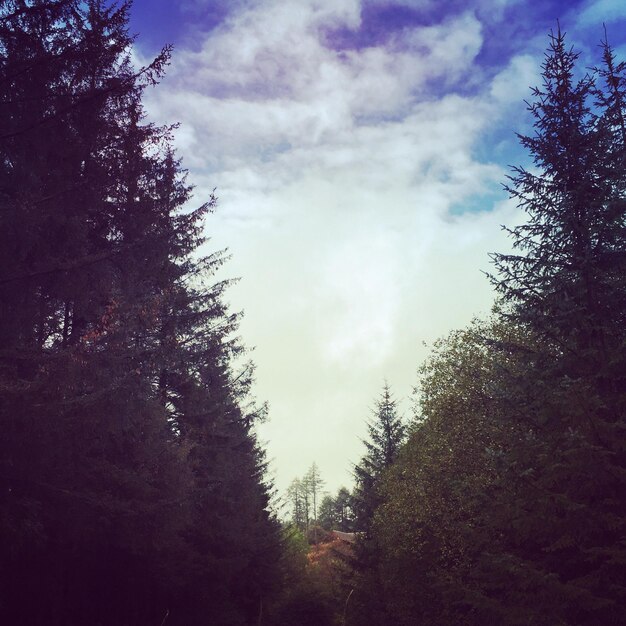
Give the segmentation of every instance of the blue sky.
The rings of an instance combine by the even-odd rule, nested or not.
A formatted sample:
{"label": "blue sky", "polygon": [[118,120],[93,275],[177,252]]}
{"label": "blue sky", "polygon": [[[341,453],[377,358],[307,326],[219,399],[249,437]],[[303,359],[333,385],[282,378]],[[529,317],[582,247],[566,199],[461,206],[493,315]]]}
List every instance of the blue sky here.
{"label": "blue sky", "polygon": [[146,106],[152,121],[181,123],[175,142],[201,202],[216,186],[221,205],[206,225],[211,248],[228,248],[233,256],[223,275],[242,277],[229,294],[232,307],[246,311],[241,330],[244,341],[254,347],[258,373],[257,396],[270,402],[270,421],[258,430],[266,444],[279,490],[317,461],[331,491],[350,482],[350,464],[359,460],[368,412],[386,377],[409,417],[409,397],[429,342],[490,309],[494,295],[482,272],[489,269],[488,252],[506,250],[509,244],[499,226],[519,223],[524,217],[501,189],[510,164],[527,162],[514,133],[531,131],[523,100],[540,80],[540,66],[550,30],[558,20],[581,55],[581,69],[597,61],[597,47],[606,23],[609,39],[623,57],[626,52],[626,3],[622,0],[583,0],[576,2],[505,0],[399,0],[187,0],[178,3],[162,0],[135,0],[130,29],[139,34],[135,51],[138,62],[146,61],[165,43],[175,44],[173,62],[161,86],[147,93]]}

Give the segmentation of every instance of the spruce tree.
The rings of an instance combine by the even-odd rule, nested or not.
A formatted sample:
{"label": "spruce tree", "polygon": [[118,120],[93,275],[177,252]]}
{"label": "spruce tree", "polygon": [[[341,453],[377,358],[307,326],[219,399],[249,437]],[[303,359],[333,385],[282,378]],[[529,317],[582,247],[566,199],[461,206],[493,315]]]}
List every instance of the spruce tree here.
{"label": "spruce tree", "polygon": [[625,382],[626,210],[624,176],[625,63],[618,63],[608,44],[603,44],[603,65],[591,74],[578,73],[577,54],[566,46],[562,32],[552,35],[544,66],[544,81],[529,108],[535,120],[535,135],[520,138],[534,159],[534,170],[515,169],[509,190],[527,212],[528,222],[511,230],[514,253],[494,256],[498,273],[494,281],[501,297],[492,325],[475,325],[436,345],[433,357],[423,368],[419,420],[396,466],[385,477],[370,535],[371,576],[362,575],[355,595],[362,617],[371,623],[504,624],[509,626],[567,624],[600,626],[625,622],[624,537],[626,529]]}
{"label": "spruce tree", "polygon": [[356,591],[354,595],[352,611],[361,623],[370,623],[379,626],[391,624],[386,604],[386,598],[380,575],[380,566],[381,554],[378,540],[373,531],[374,513],[381,503],[381,480],[385,472],[396,460],[405,437],[405,430],[389,385],[385,382],[380,396],[373,410],[373,418],[367,423],[369,438],[363,441],[366,451],[360,462],[354,467],[355,487],[352,500],[354,513],[354,529],[359,533],[352,565],[354,578],[353,583]]}
{"label": "spruce tree", "polygon": [[[529,108],[535,119],[535,136],[520,138],[533,157],[537,172],[516,169],[509,190],[529,216],[527,223],[510,231],[517,252],[494,257],[499,276],[494,281],[505,302],[505,315],[540,339],[537,351],[511,352],[513,358],[526,360],[528,376],[508,381],[509,392],[517,404],[510,418],[518,435],[508,451],[506,479],[517,487],[513,500],[500,500],[492,514],[507,528],[505,553],[495,558],[525,580],[525,591],[510,594],[508,601],[546,623],[607,624],[622,620],[626,589],[619,571],[626,558],[622,540],[626,526],[623,494],[626,490],[626,463],[624,437],[626,397],[625,360],[626,244],[624,182],[624,64],[615,64],[609,46],[605,46],[604,65],[599,77],[588,74],[576,79],[578,54],[567,48],[562,31],[552,35],[543,68],[543,86],[534,90],[535,99]],[[553,589],[544,606],[528,604],[529,595],[548,588]]]}
{"label": "spruce tree", "polygon": [[355,467],[354,472],[356,484],[355,492],[356,522],[359,530],[364,531],[368,528],[374,511],[378,503],[378,497],[376,493],[377,483],[384,470],[392,464],[396,459],[405,436],[405,428],[397,410],[397,403],[393,396],[389,385],[385,383],[380,397],[377,401],[373,413],[373,418],[367,423],[368,439],[363,440],[366,449],[366,453]]}
{"label": "spruce tree", "polygon": [[0,1],[0,307],[0,419],[3,435],[0,445],[0,554],[4,566],[0,579],[0,617],[9,624],[140,624],[251,623],[256,621],[271,587],[278,540],[277,525],[268,512],[268,488],[263,477],[265,463],[252,429],[265,410],[249,402],[253,369],[237,372],[233,362],[244,350],[235,338],[238,316],[228,311],[222,297],[228,282],[216,283],[214,273],[225,259],[218,254],[200,260],[196,252],[203,241],[203,219],[215,203],[213,198],[193,211],[186,207],[192,193],[170,144],[170,129],[147,124],[141,102],[143,91],[157,82],[170,56],[167,47],[149,66],[135,70],[129,57],[133,40],[127,28],[130,3],[70,0]]}

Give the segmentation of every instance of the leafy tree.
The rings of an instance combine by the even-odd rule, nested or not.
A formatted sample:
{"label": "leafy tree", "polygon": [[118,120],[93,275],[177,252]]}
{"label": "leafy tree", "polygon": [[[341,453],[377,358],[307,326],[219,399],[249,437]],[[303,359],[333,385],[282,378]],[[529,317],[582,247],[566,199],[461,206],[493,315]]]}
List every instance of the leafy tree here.
{"label": "leafy tree", "polygon": [[273,626],[290,626],[294,624],[309,624],[317,626],[336,623],[334,616],[338,610],[337,594],[341,592],[339,574],[331,549],[335,547],[323,531],[318,538],[319,542],[312,545],[303,532],[291,523],[283,528],[283,549],[281,557],[281,592],[272,604],[268,613],[268,623]]}
{"label": "leafy tree", "polygon": [[287,489],[287,499],[291,507],[291,520],[294,525],[302,531],[307,531],[310,519],[310,507],[308,490],[301,479],[295,478]]}
{"label": "leafy tree", "polygon": [[497,552],[501,533],[492,523],[478,525],[477,520],[493,514],[492,501],[502,453],[511,442],[512,434],[505,420],[509,407],[509,399],[503,395],[503,365],[512,373],[524,374],[513,360],[505,364],[492,346],[496,341],[526,346],[528,338],[510,326],[493,321],[489,324],[476,321],[466,329],[454,332],[436,342],[429,357],[420,369],[419,393],[415,396],[415,423],[397,461],[384,476],[379,490],[381,502],[375,513],[372,534],[377,553],[374,563],[381,596],[386,598],[385,611],[382,615],[378,604],[360,594],[366,612],[378,610],[378,623],[407,625],[416,623],[455,624],[513,623],[512,614],[494,612],[491,607],[482,606],[479,593],[471,580],[483,552]]}

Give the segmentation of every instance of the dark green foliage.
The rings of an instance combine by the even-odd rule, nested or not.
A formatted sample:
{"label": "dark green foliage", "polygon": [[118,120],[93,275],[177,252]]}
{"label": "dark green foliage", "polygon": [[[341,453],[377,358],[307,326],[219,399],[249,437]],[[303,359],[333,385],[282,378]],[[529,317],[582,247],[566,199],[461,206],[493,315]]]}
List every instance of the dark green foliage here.
{"label": "dark green foliage", "polygon": [[326,597],[322,591],[311,585],[293,588],[288,596],[277,609],[272,626],[292,626],[296,624],[300,626],[333,626],[334,622],[334,607],[332,603],[332,598]]}
{"label": "dark green foliage", "polygon": [[354,510],[354,499],[351,493],[344,487],[339,489],[334,501],[335,513],[337,526],[336,529],[344,532],[353,532],[355,515]]}
{"label": "dark green foliage", "polygon": [[134,70],[129,59],[128,2],[0,1],[0,396],[0,560],[0,622],[27,624],[159,624],[167,614],[167,624],[255,624],[262,598],[270,592],[278,544],[276,525],[267,512],[268,490],[263,481],[264,460],[250,428],[261,410],[246,406],[252,376],[233,371],[233,360],[243,350],[232,337],[238,322],[221,301],[225,283],[214,285],[213,274],[223,260],[219,254],[199,261],[195,253],[202,242],[202,221],[215,200],[191,212],[184,208],[191,191],[169,146],[169,129],[145,124],[141,101],[143,89],[156,83],[169,59],[168,48],[148,67]]}
{"label": "dark green foliage", "polygon": [[[493,499],[504,449],[511,445],[514,432],[506,422],[508,403],[501,395],[504,365],[489,345],[497,341],[526,346],[525,336],[504,325],[476,323],[465,330],[455,332],[435,343],[431,356],[420,369],[420,392],[416,399],[416,423],[398,459],[383,478],[380,493],[382,501],[375,514],[372,533],[378,553],[375,568],[380,592],[377,597],[385,599],[384,612],[378,606],[380,624],[429,624],[506,623],[504,615],[472,606],[479,596],[473,580],[479,560],[485,552],[497,551],[502,532],[493,518]],[[510,576],[491,579],[508,587]],[[507,363],[508,372],[516,372],[516,363]]]}
{"label": "dark green foliage", "polygon": [[320,526],[326,530],[331,530],[338,527],[338,518],[334,498],[328,494],[325,495],[320,504],[319,517],[318,517]]}
{"label": "dark green foliage", "polygon": [[[333,616],[336,611],[336,602],[328,581],[315,570],[308,557],[314,536],[307,537],[296,525],[290,524],[283,528],[282,552],[279,566],[281,577],[281,591],[268,608],[265,622],[273,626],[288,626],[304,624],[324,626],[334,624]],[[322,530],[318,540],[322,540],[321,534],[327,534]],[[313,528],[308,533],[313,535]]]}
{"label": "dark green foliage", "polygon": [[352,532],[354,520],[353,505],[353,497],[345,487],[338,489],[337,496],[325,495],[320,505],[318,520],[320,525],[327,530],[338,530],[344,532]]}
{"label": "dark green foliage", "polygon": [[354,469],[355,487],[353,496],[354,528],[360,535],[355,547],[355,557],[353,563],[354,586],[356,589],[352,603],[353,618],[358,620],[357,623],[386,624],[388,619],[385,596],[380,575],[381,550],[378,538],[372,533],[372,524],[375,511],[382,501],[380,491],[381,481],[385,471],[389,469],[396,460],[405,437],[405,428],[398,413],[396,401],[393,397],[389,386],[386,382],[373,411],[373,418],[368,424],[368,438],[363,442],[366,448],[366,453]]}
{"label": "dark green foliage", "polygon": [[372,571],[359,596],[370,623],[416,624],[601,625],[626,623],[625,545],[626,523],[626,310],[625,63],[618,63],[605,43],[602,68],[577,80],[576,54],[567,48],[561,31],[552,36],[544,65],[544,81],[529,109],[535,120],[535,136],[520,138],[534,159],[534,170],[514,169],[509,190],[528,214],[528,222],[510,231],[515,249],[512,254],[494,256],[498,275],[492,279],[501,297],[494,322],[455,333],[435,346],[435,352],[422,371],[418,420],[399,459],[383,480],[372,530]]}
{"label": "dark green foliage", "polygon": [[[541,339],[538,351],[513,354],[530,370],[524,379],[507,379],[508,391],[516,400],[518,426],[523,439],[506,454],[507,480],[516,485],[516,497],[507,504],[504,520],[518,531],[505,542],[507,567],[525,568],[525,579],[550,580],[561,601],[548,601],[554,621],[579,624],[613,623],[624,617],[626,587],[619,573],[626,556],[622,542],[626,526],[626,509],[622,495],[626,490],[626,448],[624,440],[626,423],[626,308],[626,208],[624,168],[626,152],[623,129],[625,64],[615,65],[611,51],[606,45],[602,73],[574,81],[576,54],[566,49],[563,34],[553,35],[544,67],[544,83],[531,110],[535,118],[536,137],[521,139],[533,156],[540,175],[517,170],[511,191],[528,213],[529,223],[512,231],[515,244],[525,255],[496,255],[496,264],[501,276],[498,286],[510,317]],[[533,515],[523,512],[532,500]],[[511,346],[498,346],[504,353],[511,352]]]}
{"label": "dark green foliage", "polygon": [[366,453],[354,469],[354,473],[356,485],[354,494],[355,520],[356,527],[360,531],[367,531],[374,511],[379,502],[376,490],[377,483],[383,472],[387,468],[395,461],[405,436],[405,429],[401,419],[397,412],[397,404],[392,395],[389,385],[385,383],[380,398],[376,403],[373,413],[373,418],[368,424],[368,439],[363,441],[366,448]]}

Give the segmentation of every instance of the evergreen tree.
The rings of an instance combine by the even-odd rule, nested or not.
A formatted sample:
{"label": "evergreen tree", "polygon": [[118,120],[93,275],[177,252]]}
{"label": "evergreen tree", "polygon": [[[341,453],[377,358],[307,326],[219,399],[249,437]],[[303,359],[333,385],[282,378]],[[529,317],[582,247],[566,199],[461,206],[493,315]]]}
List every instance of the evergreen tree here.
{"label": "evergreen tree", "polygon": [[341,487],[338,491],[335,497],[326,494],[322,500],[319,510],[319,522],[322,527],[327,530],[338,530],[344,532],[353,532],[353,497],[345,487]]}
{"label": "evergreen tree", "polygon": [[309,493],[312,509],[312,518],[315,524],[317,523],[318,513],[318,502],[320,491],[324,484],[324,480],[322,478],[316,463],[314,462],[305,475],[302,482],[305,490]]}
{"label": "evergreen tree", "polygon": [[363,441],[366,452],[359,464],[355,465],[354,472],[356,483],[355,493],[356,521],[358,529],[364,532],[368,528],[374,511],[378,503],[376,492],[377,482],[384,470],[395,461],[405,436],[405,428],[400,417],[397,412],[397,404],[387,383],[385,383],[380,397],[375,406],[373,413],[373,419],[367,423],[369,438]]}
{"label": "evergreen tree", "polygon": [[526,361],[529,374],[522,380],[508,380],[509,393],[517,399],[516,426],[524,436],[507,454],[507,479],[518,487],[514,501],[502,501],[500,522],[518,530],[510,535],[505,550],[513,568],[524,568],[527,592],[516,598],[520,605],[528,602],[528,593],[555,580],[555,595],[542,612],[545,623],[606,624],[622,620],[626,589],[618,570],[626,558],[622,541],[626,527],[626,511],[622,495],[626,490],[626,461],[624,439],[626,397],[625,360],[626,249],[624,165],[625,65],[616,64],[608,44],[604,46],[604,67],[601,74],[575,78],[577,54],[567,48],[561,31],[552,36],[544,67],[544,84],[533,92],[536,99],[530,108],[535,120],[536,135],[520,139],[533,156],[538,173],[516,169],[510,191],[527,213],[529,222],[510,231],[519,254],[494,255],[499,277],[494,280],[508,307],[507,316],[541,339],[538,351],[514,355]]}
{"label": "evergreen tree", "polygon": [[322,499],[319,508],[318,522],[323,529],[329,531],[337,528],[338,520],[335,500],[331,495],[327,494]]}
{"label": "evergreen tree", "polygon": [[355,508],[353,495],[345,487],[341,487],[338,492],[334,501],[337,521],[337,529],[344,532],[354,532],[354,517],[355,519],[354,508]]}
{"label": "evergreen tree", "polygon": [[169,145],[170,130],[145,123],[141,102],[143,90],[157,82],[170,56],[166,48],[151,65],[135,71],[129,57],[132,39],[127,30],[129,3],[114,4],[96,0],[3,0],[0,4],[0,254],[2,265],[0,280],[0,421],[4,435],[0,444],[0,554],[4,567],[0,577],[1,621],[26,624],[118,624],[171,623],[254,624],[272,584],[279,529],[267,512],[268,487],[263,480],[264,461],[251,428],[264,411],[248,401],[253,370],[237,373],[232,363],[244,350],[234,338],[238,317],[228,312],[221,298],[227,283],[212,284],[221,255],[198,260],[196,252],[202,242],[203,218],[213,206],[213,199],[192,212],[184,208],[192,192]]}
{"label": "evergreen tree", "polygon": [[370,534],[371,575],[359,578],[356,599],[364,621],[381,624],[556,624],[596,625],[624,623],[625,590],[623,573],[626,512],[622,495],[626,491],[624,358],[626,277],[624,133],[625,63],[618,63],[605,42],[603,65],[596,73],[576,78],[576,53],[566,48],[562,32],[552,35],[544,66],[544,82],[529,108],[535,119],[535,136],[520,138],[535,159],[535,170],[515,169],[510,191],[528,213],[528,223],[512,230],[514,254],[494,255],[499,277],[493,279],[502,298],[494,324],[456,333],[436,345],[432,359],[423,367],[419,419],[398,462],[384,478]]}
{"label": "evergreen tree", "polygon": [[387,602],[380,576],[381,551],[378,539],[372,531],[372,525],[375,511],[381,503],[380,487],[383,476],[396,460],[405,437],[405,428],[397,411],[397,404],[392,395],[389,385],[385,382],[381,395],[375,406],[372,419],[367,423],[369,438],[363,441],[367,452],[353,470],[356,484],[352,501],[354,509],[354,529],[359,532],[359,540],[356,545],[353,567],[353,585],[356,590],[354,595],[352,611],[358,623],[370,623],[379,626],[391,624],[387,606]]}
{"label": "evergreen tree", "polygon": [[307,531],[310,518],[310,508],[308,495],[308,491],[303,484],[301,479],[296,478],[292,482],[287,490],[287,499],[291,508],[291,519],[293,524],[301,531]]}

